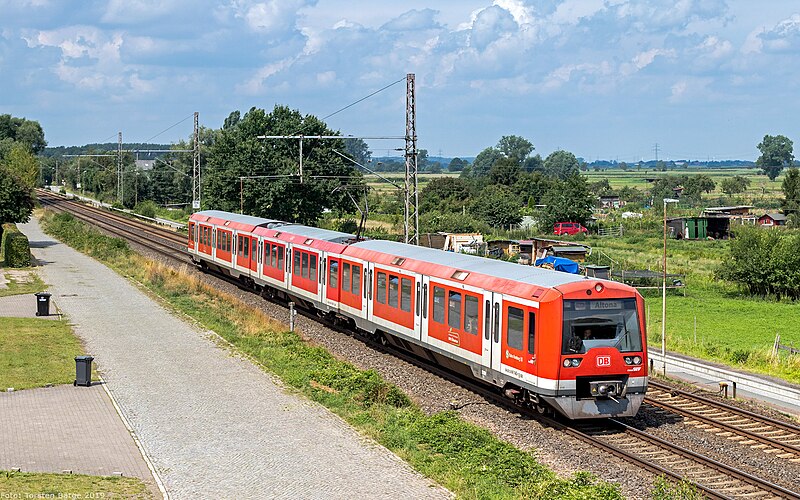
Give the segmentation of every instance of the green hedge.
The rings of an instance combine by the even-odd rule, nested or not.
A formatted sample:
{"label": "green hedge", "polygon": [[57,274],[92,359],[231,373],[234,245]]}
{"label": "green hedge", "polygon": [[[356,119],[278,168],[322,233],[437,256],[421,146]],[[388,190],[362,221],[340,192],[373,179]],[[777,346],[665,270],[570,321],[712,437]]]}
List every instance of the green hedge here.
{"label": "green hedge", "polygon": [[8,223],[3,225],[2,239],[0,241],[0,258],[5,262],[5,266],[10,267],[26,267],[31,265],[29,243],[27,237],[18,230],[14,224]]}

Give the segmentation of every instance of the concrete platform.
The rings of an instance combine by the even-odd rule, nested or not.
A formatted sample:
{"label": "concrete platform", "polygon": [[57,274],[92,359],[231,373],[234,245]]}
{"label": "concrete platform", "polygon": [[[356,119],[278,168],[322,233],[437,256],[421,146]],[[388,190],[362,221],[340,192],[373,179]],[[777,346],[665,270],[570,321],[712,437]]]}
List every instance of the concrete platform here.
{"label": "concrete platform", "polygon": [[32,294],[22,294],[20,295],[13,295],[4,297],[0,297],[0,316],[7,317],[35,318],[56,320],[61,318],[55,301],[55,297],[51,297],[50,308],[50,316],[36,316],[37,306],[37,297]]}

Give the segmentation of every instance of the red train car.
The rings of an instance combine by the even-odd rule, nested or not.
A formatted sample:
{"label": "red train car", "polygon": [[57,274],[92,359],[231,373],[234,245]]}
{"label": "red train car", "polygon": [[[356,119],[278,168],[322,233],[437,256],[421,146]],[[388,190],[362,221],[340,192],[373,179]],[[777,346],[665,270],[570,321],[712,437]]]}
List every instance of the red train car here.
{"label": "red train car", "polygon": [[355,327],[468,376],[496,386],[508,396],[542,410],[551,408],[571,419],[636,415],[647,388],[646,337],[642,298],[635,289],[624,284],[460,254],[380,240],[357,241],[353,235],[289,223],[215,211],[194,213],[190,222],[189,252],[199,265],[211,267],[242,280],[263,293],[285,297],[352,323]]}

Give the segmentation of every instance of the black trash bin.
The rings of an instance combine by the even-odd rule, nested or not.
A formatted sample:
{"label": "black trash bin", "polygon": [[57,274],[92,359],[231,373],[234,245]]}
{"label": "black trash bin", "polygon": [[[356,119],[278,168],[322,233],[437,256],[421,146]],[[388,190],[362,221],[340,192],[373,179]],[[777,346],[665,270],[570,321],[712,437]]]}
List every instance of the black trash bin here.
{"label": "black trash bin", "polygon": [[49,311],[51,294],[47,292],[40,292],[35,294],[37,298],[37,309],[36,316],[48,316],[50,315]]}
{"label": "black trash bin", "polygon": [[75,356],[76,368],[76,378],[73,385],[76,386],[91,386],[91,373],[93,357],[91,356]]}

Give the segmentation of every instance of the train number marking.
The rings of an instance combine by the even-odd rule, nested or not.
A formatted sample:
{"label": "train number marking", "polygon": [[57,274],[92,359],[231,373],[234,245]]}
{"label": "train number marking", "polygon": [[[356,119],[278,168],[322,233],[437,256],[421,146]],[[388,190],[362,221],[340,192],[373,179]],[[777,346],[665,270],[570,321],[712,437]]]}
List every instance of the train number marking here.
{"label": "train number marking", "polygon": [[611,357],[609,356],[597,356],[597,366],[600,367],[607,367],[611,366]]}

